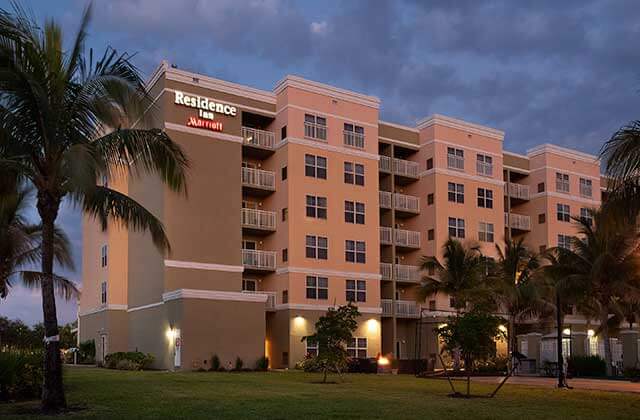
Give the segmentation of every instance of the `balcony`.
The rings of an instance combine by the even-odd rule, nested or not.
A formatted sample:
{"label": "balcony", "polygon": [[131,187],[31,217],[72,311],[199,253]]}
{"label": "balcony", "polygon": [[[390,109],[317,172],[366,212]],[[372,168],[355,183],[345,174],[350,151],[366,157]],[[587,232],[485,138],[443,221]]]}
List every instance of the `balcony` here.
{"label": "balcony", "polygon": [[343,133],[344,141],[344,145],[350,147],[361,149],[364,149],[365,145],[365,141],[363,133],[358,133],[351,131],[344,130]]}
{"label": "balcony", "polygon": [[[408,248],[413,249],[420,249],[420,232],[400,229],[394,229],[395,233],[395,239],[393,243],[398,247]],[[380,243],[384,245],[392,245],[392,228],[388,227],[380,227]]]}
{"label": "balcony", "polygon": [[394,207],[399,217],[406,217],[415,215],[420,213],[419,199],[418,197],[397,193],[392,194],[392,193],[385,191],[379,191],[379,197],[380,207],[386,209],[391,209],[392,202],[394,203]]}
{"label": "balcony", "polygon": [[396,158],[392,159],[387,156],[380,156],[379,165],[379,171],[387,173],[394,173],[399,184],[403,185],[414,181],[419,178],[419,166],[417,162],[410,161]]}
{"label": "balcony", "polygon": [[243,229],[243,233],[250,234],[268,234],[276,230],[276,212],[247,208],[241,208],[241,224]]}
{"label": "balcony", "polygon": [[243,139],[243,150],[247,156],[263,159],[274,153],[275,147],[275,136],[273,132],[242,126],[241,131],[241,135]]}
{"label": "balcony", "polygon": [[242,182],[243,192],[260,196],[267,195],[275,191],[275,172],[252,168],[242,167]]}
{"label": "balcony", "polygon": [[531,231],[531,223],[530,216],[523,215],[512,213],[505,213],[505,226],[509,227],[515,230],[526,231]]}
{"label": "balcony", "polygon": [[[421,282],[420,267],[418,266],[395,264],[395,278],[397,282],[404,282],[409,283],[420,284]],[[391,281],[392,268],[392,264],[388,263],[380,263],[380,272],[383,280]]]}
{"label": "balcony", "polygon": [[524,185],[516,183],[509,183],[508,185],[510,198],[523,201],[528,201],[530,198],[530,190],[528,185]]}
{"label": "balcony", "polygon": [[[420,314],[420,307],[415,301],[399,300],[395,300],[395,314],[397,318],[419,318]],[[382,317],[389,317],[393,315],[393,301],[390,299],[381,299]]]}
{"label": "balcony", "polygon": [[275,311],[277,302],[277,294],[276,292],[264,291],[253,291],[243,290],[242,293],[249,294],[253,294],[266,295],[267,297],[266,306],[266,310],[269,311]]}
{"label": "balcony", "polygon": [[245,272],[264,272],[275,271],[276,267],[276,251],[265,251],[242,249],[242,259]]}

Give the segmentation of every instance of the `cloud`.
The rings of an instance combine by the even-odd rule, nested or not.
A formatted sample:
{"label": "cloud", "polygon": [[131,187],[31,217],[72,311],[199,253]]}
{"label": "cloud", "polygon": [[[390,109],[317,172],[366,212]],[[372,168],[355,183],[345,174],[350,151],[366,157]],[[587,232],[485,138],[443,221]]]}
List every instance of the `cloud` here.
{"label": "cloud", "polygon": [[322,35],[326,33],[327,32],[327,28],[328,26],[326,21],[321,21],[323,22],[312,22],[310,26],[310,28],[311,32],[315,34]]}

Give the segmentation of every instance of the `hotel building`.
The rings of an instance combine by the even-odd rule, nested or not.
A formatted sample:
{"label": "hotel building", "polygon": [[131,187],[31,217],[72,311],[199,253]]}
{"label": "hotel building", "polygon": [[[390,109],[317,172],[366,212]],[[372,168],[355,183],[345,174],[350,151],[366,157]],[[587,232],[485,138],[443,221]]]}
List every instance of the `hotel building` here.
{"label": "hotel building", "polygon": [[[172,249],[164,256],[153,245],[148,235],[127,231],[112,223],[103,233],[92,219],[83,220],[83,289],[79,312],[79,340],[95,339],[98,361],[111,352],[137,350],[154,354],[156,368],[204,369],[216,353],[226,367],[240,357],[248,367],[265,354],[274,368],[292,367],[307,354],[317,351],[313,344],[302,341],[329,307],[355,301],[362,316],[349,352],[357,358],[391,354],[400,359],[435,359],[438,344],[432,327],[452,313],[450,298],[441,294],[418,303],[420,257],[439,254],[447,237],[478,240],[485,254],[494,257],[505,236],[522,237],[533,250],[565,245],[576,228],[569,218],[601,203],[600,165],[594,156],[544,143],[522,155],[503,150],[503,131],[435,114],[409,127],[379,120],[380,99],[289,75],[268,92],[180,70],[163,62],[147,84],[155,101],[154,123],[182,147],[190,159],[187,197],[171,192],[153,177],[108,179],[109,185],[139,201],[163,221]],[[544,337],[530,330],[520,337],[521,348],[540,361]],[[578,316],[568,320],[574,336],[587,335],[587,323]]]}

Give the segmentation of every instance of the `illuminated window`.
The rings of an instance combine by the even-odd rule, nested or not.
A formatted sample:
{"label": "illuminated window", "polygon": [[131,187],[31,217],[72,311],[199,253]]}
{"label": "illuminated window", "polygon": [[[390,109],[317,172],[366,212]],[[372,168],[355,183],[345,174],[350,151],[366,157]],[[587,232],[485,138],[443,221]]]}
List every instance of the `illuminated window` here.
{"label": "illuminated window", "polygon": [[367,358],[367,338],[359,338],[353,337],[347,346],[347,350],[349,357],[354,358],[358,358],[362,359]]}
{"label": "illuminated window", "polygon": [[366,302],[366,281],[362,280],[351,280],[347,279],[346,282],[346,300],[349,302]]}
{"label": "illuminated window", "polygon": [[306,276],[306,295],[307,299],[328,300],[328,277]]}

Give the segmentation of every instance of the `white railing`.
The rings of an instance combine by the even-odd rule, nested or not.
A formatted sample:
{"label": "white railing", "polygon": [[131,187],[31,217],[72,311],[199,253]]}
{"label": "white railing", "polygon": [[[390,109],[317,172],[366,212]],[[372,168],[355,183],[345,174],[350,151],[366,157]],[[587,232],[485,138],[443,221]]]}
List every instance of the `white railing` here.
{"label": "white railing", "polygon": [[391,209],[392,199],[392,194],[391,192],[383,191],[379,191],[379,204],[381,208]]}
{"label": "white railing", "polygon": [[262,170],[258,169],[243,167],[242,170],[242,185],[247,186],[261,188],[266,189],[275,190],[275,173],[271,171]]}
{"label": "white railing", "polygon": [[246,127],[243,126],[241,129],[241,134],[245,143],[248,144],[270,149],[273,149],[275,144],[275,137],[273,132]]}
{"label": "white railing", "polygon": [[505,225],[506,225],[514,229],[524,230],[529,231],[531,230],[531,221],[530,216],[523,215],[512,213],[505,213]]}
{"label": "white railing", "polygon": [[266,251],[252,250],[242,249],[242,259],[244,267],[249,268],[264,270],[275,270],[276,266],[276,251]]}
{"label": "white railing", "polygon": [[343,130],[344,141],[344,145],[351,147],[358,148],[364,148],[365,143],[364,134],[358,133],[351,131]]}
{"label": "white railing", "polygon": [[388,244],[388,245],[392,244],[392,229],[389,227],[380,227],[380,242],[383,244]]}
{"label": "white railing", "polygon": [[396,158],[393,158],[393,168],[394,174],[407,177],[418,178],[419,176],[419,166],[417,162],[410,161]]}
{"label": "white railing", "polygon": [[510,198],[511,197],[524,200],[530,200],[530,190],[528,185],[526,185],[515,183],[509,183],[508,185]]}
{"label": "white railing", "polygon": [[[400,229],[395,229],[395,245],[413,248],[420,248],[420,232]],[[392,234],[391,235],[392,228],[388,227],[380,227],[380,242],[383,244],[392,244],[391,240]]]}
{"label": "white railing", "polygon": [[256,209],[242,208],[241,211],[241,222],[243,227],[253,228],[267,230],[276,230],[276,214],[275,212]]}
{"label": "white railing", "polygon": [[306,122],[304,124],[305,133],[305,137],[313,139],[318,140],[326,141],[327,137],[327,129],[326,125],[322,125],[314,123]]}
{"label": "white railing", "polygon": [[391,158],[387,156],[382,156],[381,154],[379,161],[379,170],[383,172],[391,172]]}
{"label": "white railing", "polygon": [[[416,283],[421,283],[420,269],[419,265],[418,266],[395,264],[395,275],[396,281]],[[380,272],[383,280],[391,280],[392,264],[388,263],[380,263]]]}
{"label": "white railing", "polygon": [[490,177],[493,176],[493,164],[484,162],[477,161],[476,163],[477,169],[477,174],[482,176],[486,176]]}
{"label": "white railing", "polygon": [[[419,317],[420,312],[419,305],[415,301],[399,300],[395,300],[396,312],[396,316],[404,318],[415,318]],[[393,301],[390,299],[381,299],[381,303],[382,313],[383,316],[393,316]]]}
{"label": "white railing", "polygon": [[266,307],[267,310],[275,310],[275,307],[277,303],[277,294],[276,292],[264,291],[253,291],[243,290],[242,293],[249,294],[256,294],[265,295],[267,296]]}
{"label": "white railing", "polygon": [[464,170],[464,157],[448,154],[447,157],[447,164],[448,168],[453,169],[460,170]]}
{"label": "white railing", "polygon": [[420,209],[419,202],[420,201],[418,197],[396,193],[394,195],[394,207],[396,210],[400,210],[415,213],[419,213]]}

